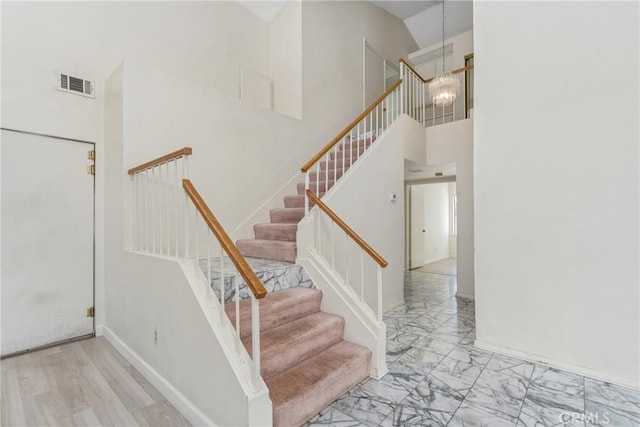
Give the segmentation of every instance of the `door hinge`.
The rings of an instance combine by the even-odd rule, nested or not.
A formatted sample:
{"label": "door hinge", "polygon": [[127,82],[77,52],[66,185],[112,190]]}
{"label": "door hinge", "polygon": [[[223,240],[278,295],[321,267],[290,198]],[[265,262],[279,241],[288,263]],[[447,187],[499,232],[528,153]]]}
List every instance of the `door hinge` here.
{"label": "door hinge", "polygon": [[94,307],[91,307],[87,309],[87,313],[86,317],[94,317],[95,314]]}
{"label": "door hinge", "polygon": [[92,150],[88,151],[88,159],[91,160],[95,160],[95,150]]}
{"label": "door hinge", "polygon": [[87,173],[93,175],[95,175],[95,165],[91,165],[87,167]]}

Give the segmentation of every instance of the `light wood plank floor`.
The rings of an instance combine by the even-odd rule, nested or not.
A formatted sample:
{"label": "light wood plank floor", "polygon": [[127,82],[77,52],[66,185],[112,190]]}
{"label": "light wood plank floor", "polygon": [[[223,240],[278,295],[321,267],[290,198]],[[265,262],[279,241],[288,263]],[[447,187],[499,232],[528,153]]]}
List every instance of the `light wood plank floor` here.
{"label": "light wood plank floor", "polygon": [[104,338],[99,337],[62,345],[1,360],[0,421],[2,426],[146,426],[152,427],[169,426],[190,426],[189,422],[134,368],[104,339]]}

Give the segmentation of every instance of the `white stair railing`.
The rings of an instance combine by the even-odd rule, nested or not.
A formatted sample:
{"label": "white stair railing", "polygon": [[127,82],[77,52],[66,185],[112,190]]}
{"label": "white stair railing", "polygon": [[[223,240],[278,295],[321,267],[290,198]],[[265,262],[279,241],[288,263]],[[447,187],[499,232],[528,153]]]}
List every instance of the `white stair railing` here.
{"label": "white stair railing", "polygon": [[[433,78],[424,79],[410,64],[403,59],[400,59],[400,77],[404,82],[402,90],[403,96],[402,111],[420,123],[425,127],[451,122],[458,120],[464,119],[466,115],[464,109],[456,108],[456,104],[455,100],[451,105],[436,108],[429,97],[429,92],[428,87]],[[452,73],[455,77],[462,80],[460,87],[465,88],[465,71],[473,70],[473,65],[454,70]]]}
{"label": "white stair railing", "polygon": [[[305,195],[307,190],[311,190],[317,195],[324,193],[341,178],[346,171],[375,141],[395,120],[401,114],[401,99],[400,88],[402,84],[401,79],[392,86],[300,169],[305,175]],[[305,196],[305,215],[309,210],[309,198]]]}
{"label": "white stair railing", "polygon": [[[267,294],[266,289],[244,258],[189,179],[187,159],[192,153],[191,148],[186,147],[129,170],[133,189],[133,234],[132,251],[148,255],[164,257],[187,262],[192,265],[196,277],[201,277],[214,310],[220,314],[219,323],[228,331],[229,347],[235,350],[237,359],[241,362],[247,361],[249,366],[246,380],[252,385],[254,393],[265,387],[260,372],[260,325],[259,300]],[[248,354],[241,339],[240,288],[241,276],[251,291],[251,326],[252,356]],[[229,319],[225,307],[230,299],[235,302],[235,319]]]}
{"label": "white stair railing", "polygon": [[[384,259],[335,213],[310,190],[306,190],[307,197],[317,205],[313,208],[314,214],[314,235],[311,248],[316,255],[324,259],[331,271],[341,277],[350,291],[355,292],[360,303],[369,307],[377,322],[382,325],[383,307],[382,300],[383,280],[382,271],[389,264]],[[368,279],[375,279],[376,287],[375,296],[366,294],[366,284]],[[322,220],[322,213],[330,222],[328,227],[323,227]],[[366,275],[375,264],[375,278]],[[356,272],[352,273],[355,267]]]}

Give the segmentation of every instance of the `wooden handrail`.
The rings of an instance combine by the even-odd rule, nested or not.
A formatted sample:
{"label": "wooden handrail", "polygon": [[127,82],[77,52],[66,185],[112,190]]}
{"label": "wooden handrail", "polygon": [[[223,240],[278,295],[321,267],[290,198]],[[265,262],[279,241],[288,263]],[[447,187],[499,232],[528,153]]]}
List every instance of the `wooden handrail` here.
{"label": "wooden handrail", "polygon": [[[248,264],[228,235],[197,191],[192,183],[189,179],[183,179],[183,188],[194,204],[196,208],[203,218],[237,269],[240,273],[251,290],[256,299],[261,299],[266,296],[267,291],[263,284]],[[222,286],[224,286],[224,278],[221,279]]]}
{"label": "wooden handrail", "polygon": [[310,190],[306,190],[306,195],[323,211],[353,240],[368,254],[369,254],[380,267],[384,268],[388,266],[388,262],[372,248],[354,231]]}
{"label": "wooden handrail", "polygon": [[154,166],[159,165],[178,158],[192,154],[192,147],[186,147],[167,154],[145,163],[135,167],[128,170],[128,174],[131,175]]}
{"label": "wooden handrail", "polygon": [[[404,64],[419,78],[424,82],[422,83],[427,83],[431,82],[434,78],[434,77],[428,79],[424,79],[415,69],[412,65],[402,58],[400,58],[400,62]],[[456,74],[464,72],[474,68],[474,67],[475,66],[472,65],[464,67],[452,71],[452,74]]]}
{"label": "wooden handrail", "polygon": [[403,82],[399,80],[393,85],[352,122],[341,132],[322,149],[310,160],[301,168],[302,173],[306,172],[345,136],[352,129],[375,108],[391,93]]}

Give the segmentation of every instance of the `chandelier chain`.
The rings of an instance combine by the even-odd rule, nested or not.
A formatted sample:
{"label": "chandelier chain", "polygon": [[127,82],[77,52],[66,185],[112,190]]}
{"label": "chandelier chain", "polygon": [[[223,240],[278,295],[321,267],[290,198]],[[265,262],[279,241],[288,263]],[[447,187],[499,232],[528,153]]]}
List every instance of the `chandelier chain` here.
{"label": "chandelier chain", "polygon": [[445,0],[442,0],[442,74],[445,74]]}

